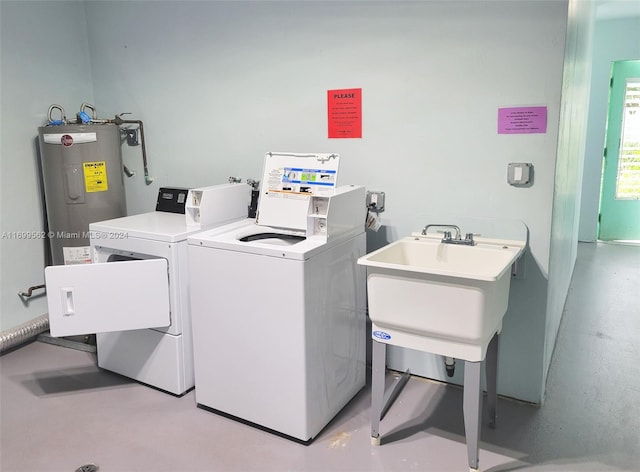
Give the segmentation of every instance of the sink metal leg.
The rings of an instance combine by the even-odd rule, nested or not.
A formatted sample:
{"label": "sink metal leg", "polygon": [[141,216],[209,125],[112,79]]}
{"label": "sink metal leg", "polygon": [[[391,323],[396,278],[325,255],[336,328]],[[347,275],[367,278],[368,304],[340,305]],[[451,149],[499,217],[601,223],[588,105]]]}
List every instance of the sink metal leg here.
{"label": "sink metal leg", "polygon": [[482,396],[481,383],[481,362],[477,362],[465,361],[465,365],[463,395],[463,407],[465,431],[469,466],[471,470],[478,470],[479,456],[479,443],[481,424],[481,400]]}
{"label": "sink metal leg", "polygon": [[371,443],[374,445],[380,445],[380,440],[379,428],[384,404],[385,376],[386,364],[386,344],[372,340],[372,395],[371,418]]}
{"label": "sink metal leg", "polygon": [[497,375],[499,343],[499,335],[495,334],[488,346],[485,363],[487,386],[487,398],[489,414],[489,425],[492,429],[496,427],[497,417]]}

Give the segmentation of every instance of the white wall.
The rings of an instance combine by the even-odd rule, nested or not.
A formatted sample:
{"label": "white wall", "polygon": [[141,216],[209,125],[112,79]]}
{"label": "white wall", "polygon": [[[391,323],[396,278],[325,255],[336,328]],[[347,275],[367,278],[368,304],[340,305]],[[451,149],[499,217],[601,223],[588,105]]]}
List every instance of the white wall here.
{"label": "white wall", "polygon": [[591,67],[594,8],[594,3],[578,0],[572,0],[570,3],[566,42],[558,149],[556,165],[552,222],[548,296],[544,359],[543,365],[544,371],[543,378],[546,379],[576,259],[580,195],[586,139]]}
{"label": "white wall", "polygon": [[[16,295],[32,286],[44,284],[45,244],[39,233],[44,230],[37,153],[37,128],[45,123],[49,106],[55,102],[64,107],[68,117],[72,118],[79,109],[82,102],[93,100],[84,8],[83,1],[54,2],[50,1],[4,1],[0,3],[1,30],[1,183],[0,190],[1,208],[0,231],[3,236],[0,242],[0,298],[0,330],[9,329],[47,312],[45,296],[36,296],[27,304]],[[37,239],[17,239],[28,235]]]}
{"label": "white wall", "polygon": [[[264,152],[276,150],[339,152],[342,156],[342,181],[387,192],[386,212],[382,213],[383,232],[369,235],[369,248],[394,240],[446,215],[456,223],[475,216],[523,220],[529,228],[526,279],[513,281],[510,308],[504,321],[500,360],[500,393],[535,402],[543,398],[547,299],[553,221],[557,239],[576,223],[569,204],[562,220],[553,210],[568,1],[372,2],[125,2],[91,1],[85,4],[94,103],[103,117],[127,111],[144,122],[153,185],[144,185],[139,148],[124,148],[125,164],[138,173],[126,182],[129,213],[153,210],[158,185],[195,186],[225,182],[230,175],[259,179]],[[330,141],[327,137],[326,90],[355,87],[363,89],[363,139]],[[497,109],[501,106],[543,105],[548,107],[547,134],[497,135]],[[395,352],[389,361],[394,369],[410,366],[413,372],[442,379],[443,369],[432,357]],[[531,188],[514,188],[505,183],[508,162],[532,162],[536,178]],[[564,268],[555,297],[561,300],[571,268]],[[35,137],[35,124],[22,124],[25,133]],[[48,98],[59,92],[39,87]],[[20,261],[10,258],[8,266],[15,269]],[[37,16],[42,23],[50,19],[46,12]],[[8,112],[16,113],[21,109],[16,103]]]}
{"label": "white wall", "polygon": [[592,85],[590,95],[589,114],[581,203],[579,237],[580,241],[594,242],[597,238],[597,222],[599,210],[603,155],[608,107],[609,83],[613,61],[623,60],[640,59],[640,16],[599,20],[595,22],[592,70]]}
{"label": "white wall", "polygon": [[[505,321],[501,361],[501,393],[537,402],[542,394],[546,295],[550,245],[551,221],[567,11],[567,2],[482,2],[87,2],[87,17],[96,105],[110,115],[128,110],[144,121],[153,185],[146,188],[138,176],[126,184],[131,211],[151,210],[158,185],[204,185],[226,181],[229,175],[260,178],[263,154],[269,150],[328,151],[342,153],[342,180],[387,192],[387,211],[381,215],[386,233],[374,236],[377,245],[402,237],[443,215],[480,216],[523,219],[531,229],[528,279],[514,282],[516,297]],[[328,140],[326,127],[326,93],[327,89],[363,87],[363,140]],[[548,133],[535,135],[497,135],[497,108],[521,105],[548,105]],[[533,162],[536,182],[532,188],[513,188],[506,183],[506,166],[511,161]],[[439,366],[431,368],[428,361],[397,358],[389,360],[396,369],[411,363],[415,372],[436,377],[441,375]],[[127,164],[135,168],[139,155],[124,156]]]}

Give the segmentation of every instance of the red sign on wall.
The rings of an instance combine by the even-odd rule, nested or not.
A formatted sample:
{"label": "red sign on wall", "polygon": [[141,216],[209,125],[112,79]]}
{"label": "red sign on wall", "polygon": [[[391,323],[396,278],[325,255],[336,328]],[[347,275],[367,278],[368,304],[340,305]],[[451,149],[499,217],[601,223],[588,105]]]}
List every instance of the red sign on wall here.
{"label": "red sign on wall", "polygon": [[361,87],[354,89],[329,90],[327,93],[328,113],[328,138],[362,138],[362,126]]}

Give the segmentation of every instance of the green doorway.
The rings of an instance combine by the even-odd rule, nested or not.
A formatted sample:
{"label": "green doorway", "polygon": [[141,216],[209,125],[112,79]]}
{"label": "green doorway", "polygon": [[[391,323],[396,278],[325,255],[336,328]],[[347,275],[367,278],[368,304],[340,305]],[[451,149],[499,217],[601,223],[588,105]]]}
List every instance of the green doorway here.
{"label": "green doorway", "polygon": [[610,90],[602,180],[598,235],[598,239],[606,241],[621,240],[640,241],[640,60],[618,61],[613,63]]}

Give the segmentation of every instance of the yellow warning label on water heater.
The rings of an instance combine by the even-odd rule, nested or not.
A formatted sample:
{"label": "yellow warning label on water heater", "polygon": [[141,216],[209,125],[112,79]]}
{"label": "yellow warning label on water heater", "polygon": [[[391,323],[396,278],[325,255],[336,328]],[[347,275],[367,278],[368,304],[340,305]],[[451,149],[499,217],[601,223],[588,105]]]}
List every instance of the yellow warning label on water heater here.
{"label": "yellow warning label on water heater", "polygon": [[98,161],[96,162],[87,162],[83,163],[84,171],[85,188],[87,193],[92,192],[96,192],[107,191],[108,189],[106,166],[106,161]]}

